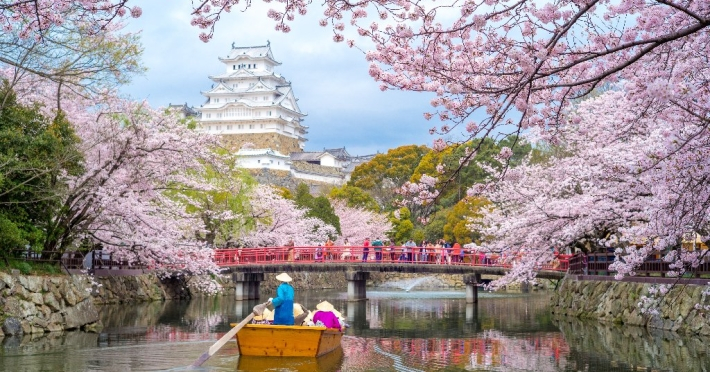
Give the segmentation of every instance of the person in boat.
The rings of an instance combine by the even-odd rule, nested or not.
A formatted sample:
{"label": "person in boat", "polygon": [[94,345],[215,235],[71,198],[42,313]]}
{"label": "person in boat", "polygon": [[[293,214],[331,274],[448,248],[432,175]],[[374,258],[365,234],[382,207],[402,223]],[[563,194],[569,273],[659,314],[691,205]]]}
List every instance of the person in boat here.
{"label": "person in boat", "polygon": [[286,273],[282,273],[276,276],[276,279],[282,282],[277,288],[277,297],[268,299],[274,307],[274,318],[273,325],[294,325],[294,288],[289,284],[293,279]]}
{"label": "person in boat", "polygon": [[317,310],[313,316],[313,323],[318,326],[324,326],[327,328],[333,328],[338,329],[342,331],[342,325],[338,317],[334,311],[334,306],[327,301],[323,301],[316,306]]}

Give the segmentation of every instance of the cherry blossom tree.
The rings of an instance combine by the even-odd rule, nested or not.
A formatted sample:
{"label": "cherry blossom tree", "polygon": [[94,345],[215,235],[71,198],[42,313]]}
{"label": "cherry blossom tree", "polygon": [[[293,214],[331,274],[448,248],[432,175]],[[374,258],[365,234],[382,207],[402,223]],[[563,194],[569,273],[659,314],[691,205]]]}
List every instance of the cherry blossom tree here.
{"label": "cherry blossom tree", "polygon": [[476,222],[488,227],[485,247],[501,253],[516,263],[513,273],[497,284],[504,285],[511,280],[533,280],[536,268],[552,259],[553,247],[579,246],[586,251],[596,248],[613,249],[618,257],[611,267],[617,274],[617,278],[634,274],[638,266],[652,254],[662,252],[672,268],[668,276],[679,277],[697,267],[706,252],[689,252],[681,248],[681,240],[689,230],[701,234],[703,242],[708,240],[710,194],[707,189],[709,144],[706,124],[695,121],[675,121],[688,112],[668,101],[656,100],[654,107],[638,107],[637,97],[625,90],[612,90],[581,103],[569,114],[570,124],[560,128],[558,135],[560,145],[565,149],[562,156],[557,156],[542,164],[527,163],[498,174],[499,182],[474,187],[470,192],[485,194],[494,204],[484,219]]}
{"label": "cherry blossom tree", "polygon": [[266,246],[270,247],[283,246],[292,238],[296,246],[314,246],[325,241],[330,236],[336,236],[337,232],[335,228],[314,217],[307,217],[305,209],[298,208],[294,202],[281,196],[278,191],[272,187],[264,185],[260,185],[255,188],[251,197],[251,208],[246,217],[254,219],[254,229],[241,237],[241,243],[246,246]]}
{"label": "cherry blossom tree", "polygon": [[348,207],[344,200],[333,200],[332,204],[335,210],[336,215],[340,218],[341,232],[341,236],[334,242],[339,245],[343,244],[346,238],[351,245],[359,245],[367,238],[375,239],[379,237],[384,238],[389,233],[392,228],[387,216],[361,207]]}
{"label": "cherry blossom tree", "polygon": [[[83,96],[64,93],[61,112],[72,125],[80,141],[78,148],[84,159],[82,172],[77,175],[63,174],[60,179],[66,186],[60,211],[45,227],[47,236],[43,249],[64,251],[83,241],[111,253],[118,259],[147,265],[166,275],[175,272],[191,274],[214,273],[217,269],[211,259],[211,251],[194,239],[196,226],[201,226],[199,215],[188,213],[184,205],[169,197],[166,191],[176,187],[210,191],[211,185],[199,174],[206,164],[219,164],[210,148],[216,145],[214,137],[190,129],[175,113],[152,109],[143,103],[125,101],[107,93],[99,103]],[[41,78],[29,79],[17,85],[17,99],[39,105],[47,118],[60,113],[54,104],[55,86]]]}

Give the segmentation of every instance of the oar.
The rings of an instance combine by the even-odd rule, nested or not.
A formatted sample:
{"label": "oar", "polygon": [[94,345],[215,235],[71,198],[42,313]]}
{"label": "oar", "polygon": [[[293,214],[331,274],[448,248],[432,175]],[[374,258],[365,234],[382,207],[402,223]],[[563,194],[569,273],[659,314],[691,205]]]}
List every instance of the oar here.
{"label": "oar", "polygon": [[220,349],[225,344],[231,339],[248,323],[253,319],[255,315],[261,315],[266,307],[271,303],[271,301],[265,302],[267,303],[257,305],[253,308],[253,312],[251,313],[243,320],[223,336],[195,361],[191,366],[194,367],[199,367]]}

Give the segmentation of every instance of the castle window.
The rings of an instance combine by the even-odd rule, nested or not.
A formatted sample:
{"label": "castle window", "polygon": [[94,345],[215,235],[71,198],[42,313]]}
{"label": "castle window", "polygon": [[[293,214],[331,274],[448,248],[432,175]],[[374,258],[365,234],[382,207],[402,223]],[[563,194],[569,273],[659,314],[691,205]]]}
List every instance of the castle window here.
{"label": "castle window", "polygon": [[264,124],[261,124],[260,127],[262,129],[264,129]]}
{"label": "castle window", "polygon": [[252,68],[256,69],[257,68],[257,64],[252,65],[255,66]]}
{"label": "castle window", "polygon": [[260,163],[260,159],[259,160],[258,158],[257,163]]}
{"label": "castle window", "polygon": [[268,115],[271,116],[272,116],[272,111],[268,111]]}
{"label": "castle window", "polygon": [[211,131],[212,127],[210,126],[208,126],[207,129],[209,131]]}
{"label": "castle window", "polygon": [[236,70],[236,65],[233,65],[233,70]]}
{"label": "castle window", "polygon": [[249,127],[249,129],[254,129],[254,125],[250,124]]}
{"label": "castle window", "polygon": [[227,130],[231,130],[232,128],[232,126],[231,125],[227,125]]}
{"label": "castle window", "polygon": [[241,129],[239,130],[243,129],[243,125],[238,125],[238,129]]}

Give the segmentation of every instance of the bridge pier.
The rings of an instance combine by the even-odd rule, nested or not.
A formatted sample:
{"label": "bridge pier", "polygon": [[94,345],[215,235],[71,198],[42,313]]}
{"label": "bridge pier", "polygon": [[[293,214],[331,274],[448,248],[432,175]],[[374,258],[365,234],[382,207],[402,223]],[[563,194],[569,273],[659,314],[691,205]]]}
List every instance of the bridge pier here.
{"label": "bridge pier", "polygon": [[232,274],[232,278],[235,285],[235,300],[244,300],[259,299],[260,282],[264,280],[264,273],[247,273],[237,272]]}
{"label": "bridge pier", "polygon": [[348,301],[357,301],[366,300],[366,283],[369,278],[369,272],[353,271],[346,271],[345,273],[348,284]]}
{"label": "bridge pier", "polygon": [[481,274],[476,273],[472,274],[465,274],[463,280],[466,285],[466,303],[477,303],[478,299],[477,300],[478,290],[478,285],[481,281]]}

